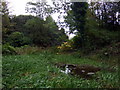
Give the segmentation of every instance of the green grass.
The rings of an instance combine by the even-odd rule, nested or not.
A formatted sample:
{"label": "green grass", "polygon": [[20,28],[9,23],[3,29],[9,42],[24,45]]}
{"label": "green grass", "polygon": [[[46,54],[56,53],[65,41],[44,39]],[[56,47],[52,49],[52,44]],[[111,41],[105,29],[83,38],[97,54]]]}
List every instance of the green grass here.
{"label": "green grass", "polygon": [[[0,43],[0,75],[3,75],[2,74],[2,45]],[[0,78],[0,89],[2,86],[2,78]],[[2,76],[0,76],[0,77],[1,77]]]}
{"label": "green grass", "polygon": [[98,73],[98,77],[101,78],[97,80],[95,79],[87,80],[82,78],[64,74],[65,73],[61,73],[59,68],[56,68],[53,64],[53,63],[58,62],[62,62],[72,64],[79,64],[77,65],[83,64],[87,64],[102,67],[107,66],[103,63],[100,63],[100,62],[84,58],[80,58],[73,56],[75,55],[66,54],[62,55],[53,54],[49,52],[45,51],[43,51],[43,52],[35,54],[23,55],[15,55],[3,56],[2,63],[3,61],[3,73],[2,71],[3,79],[3,88],[115,88],[119,87],[118,82],[118,76],[117,72],[112,73],[110,72],[106,72],[102,71]]}

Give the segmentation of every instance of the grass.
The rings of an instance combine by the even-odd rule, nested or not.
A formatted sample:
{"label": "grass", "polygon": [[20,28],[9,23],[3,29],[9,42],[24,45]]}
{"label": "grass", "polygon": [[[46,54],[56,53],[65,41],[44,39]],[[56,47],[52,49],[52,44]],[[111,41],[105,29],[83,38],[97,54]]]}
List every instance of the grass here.
{"label": "grass", "polygon": [[37,47],[33,46],[35,47],[32,46],[32,47],[28,45],[23,46],[14,48],[16,49],[16,53],[19,54],[31,54],[42,51],[42,48],[41,47]]}
{"label": "grass", "polygon": [[[83,64],[87,64],[101,67],[105,67],[107,65],[101,62],[100,62],[85,58],[79,58],[73,55],[69,54],[53,54],[47,51],[42,51],[42,52],[35,54],[16,55],[3,56],[3,73],[2,71],[3,79],[3,88],[117,88],[119,87],[118,82],[118,73],[116,72],[110,73],[112,72],[106,72],[102,71],[98,73],[98,77],[101,79],[95,80],[97,79],[87,80],[82,78],[64,74],[65,73],[61,73],[59,68],[56,68],[53,63],[58,62],[62,62],[72,64],[79,64],[77,65]],[[107,66],[109,66],[108,64]]]}
{"label": "grass", "polygon": [[[2,74],[2,45],[0,43],[0,78],[1,76]],[[2,79],[1,77],[0,79],[0,89],[2,86]]]}

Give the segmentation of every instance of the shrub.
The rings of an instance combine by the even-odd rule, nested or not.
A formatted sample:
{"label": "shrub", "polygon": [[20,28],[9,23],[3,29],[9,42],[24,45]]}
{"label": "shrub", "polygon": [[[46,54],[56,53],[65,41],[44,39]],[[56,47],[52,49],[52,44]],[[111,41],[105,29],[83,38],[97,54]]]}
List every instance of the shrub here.
{"label": "shrub", "polygon": [[100,29],[102,30],[89,30],[86,35],[87,35],[88,38],[87,38],[91,44],[97,47],[101,47],[111,44],[109,43],[120,41],[118,40],[119,38],[119,32],[112,32],[104,30]]}
{"label": "shrub", "polygon": [[73,37],[70,42],[71,42],[71,44],[74,49],[80,49],[81,48],[83,43],[82,40],[81,36],[76,35],[76,36]]}
{"label": "shrub", "polygon": [[19,47],[25,45],[27,45],[31,43],[31,40],[27,37],[25,37],[23,33],[19,32],[14,32],[11,34],[10,35],[8,40],[10,44],[11,45],[15,47]]}
{"label": "shrub", "polygon": [[14,47],[8,44],[4,44],[2,47],[2,54],[5,55],[12,54],[16,54],[16,51]]}
{"label": "shrub", "polygon": [[60,51],[71,51],[72,49],[71,43],[69,42],[64,42],[64,43],[57,47]]}

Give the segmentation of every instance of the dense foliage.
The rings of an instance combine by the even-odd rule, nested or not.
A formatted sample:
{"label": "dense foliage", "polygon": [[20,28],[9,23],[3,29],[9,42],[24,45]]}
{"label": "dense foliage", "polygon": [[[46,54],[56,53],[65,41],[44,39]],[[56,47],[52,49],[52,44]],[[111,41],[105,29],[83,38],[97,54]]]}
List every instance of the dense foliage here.
{"label": "dense foliage", "polygon": [[68,10],[67,15],[65,18],[65,22],[66,22],[69,28],[70,33],[74,33],[76,36],[71,40],[74,42],[73,46],[78,49],[79,47],[80,51],[82,49],[86,52],[88,53],[92,51],[90,50],[96,50],[104,47],[110,44],[116,43],[120,41],[119,36],[120,33],[119,29],[120,25],[119,20],[119,14],[118,16],[119,10],[119,2],[92,2],[89,4],[88,4],[84,2],[83,3],[75,2],[76,3],[71,3],[71,8],[72,9]]}
{"label": "dense foliage", "polygon": [[[36,16],[28,15],[22,15],[9,17],[9,10],[7,7],[7,2],[3,2],[2,4],[3,6],[3,10],[1,11],[3,14],[3,27],[2,25],[3,31],[2,29],[3,35],[3,44],[8,44],[15,47],[20,47],[26,45],[33,45],[43,47],[49,47],[53,46],[62,44],[65,40],[66,42],[71,44],[72,49],[84,50],[86,52],[91,52],[91,50],[96,50],[106,46],[110,44],[118,43],[120,41],[119,38],[119,19],[119,14],[118,16],[119,10],[119,2],[115,3],[113,2],[109,3],[105,2],[104,3],[98,2],[92,2],[89,4],[85,2],[80,3],[80,2],[69,3],[61,2],[53,2],[53,6],[51,6],[46,3],[42,3],[36,2],[37,3],[29,2],[28,3],[26,9],[27,11],[35,14],[36,12]],[[76,36],[72,39],[68,41],[67,38],[68,38],[65,32],[65,27],[61,26],[64,24],[59,22],[61,18],[61,14],[65,17],[64,19],[65,23],[64,21],[65,26],[69,27],[69,33],[74,33]],[[53,19],[51,15],[56,12],[60,14],[58,18],[58,23],[56,23]],[[67,14],[65,16],[64,12],[65,13]]]}
{"label": "dense foliage", "polygon": [[3,37],[3,44],[7,44],[7,43],[14,47],[20,47],[26,45],[34,45],[42,47],[46,47],[58,45],[62,43],[62,42],[67,40],[68,37],[66,35],[64,31],[64,29],[59,30],[59,29],[55,22],[52,18],[51,16],[47,16],[45,21],[43,18],[29,15],[10,16],[9,15],[9,11],[7,7],[7,2],[2,2],[3,6],[3,10],[0,12],[3,13],[2,19],[3,27],[2,25],[3,31],[2,29]]}
{"label": "dense foliage", "polygon": [[119,8],[120,2],[98,2],[94,3],[92,2],[90,6],[91,10],[95,16],[96,18],[99,22],[98,21],[99,26],[101,26],[110,30],[113,31],[119,30],[120,26],[119,20],[119,16],[120,6]]}

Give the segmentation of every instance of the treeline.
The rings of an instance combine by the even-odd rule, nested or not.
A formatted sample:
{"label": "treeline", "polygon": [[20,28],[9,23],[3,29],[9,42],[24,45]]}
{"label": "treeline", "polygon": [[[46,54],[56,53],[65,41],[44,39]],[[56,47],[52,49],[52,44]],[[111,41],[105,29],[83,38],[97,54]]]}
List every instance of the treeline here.
{"label": "treeline", "polygon": [[[12,46],[16,47],[20,47],[26,45],[34,45],[42,47],[48,47],[58,45],[65,46],[64,48],[70,47],[70,49],[81,50],[81,49],[87,52],[93,51],[99,49],[108,45],[113,44],[120,42],[119,36],[120,34],[119,27],[120,29],[119,14],[120,8],[119,6],[120,2],[104,2],[100,1],[98,2],[92,2],[89,4],[86,2],[75,2],[71,3],[61,2],[53,2],[53,5],[51,6],[46,3],[36,2],[28,2],[26,7],[26,11],[35,15],[36,16],[26,15],[28,16],[23,15],[17,16],[9,16],[9,12],[7,7],[7,3],[3,2],[3,8],[2,12],[3,16],[2,15],[3,23],[3,31],[2,29],[3,35],[3,45],[7,43]],[[69,27],[69,34],[75,34],[75,37],[68,41],[68,37],[66,36],[64,28],[67,28],[65,27]],[[54,14],[55,13],[59,14],[57,25],[50,15]],[[62,21],[61,23],[61,17],[64,18],[64,22]],[[61,43],[65,41],[69,42],[67,43],[63,44]],[[58,24],[61,28],[61,30],[59,30]],[[70,44],[71,45],[66,45],[66,44]]]}
{"label": "treeline", "polygon": [[[87,2],[77,2],[67,3],[63,2],[59,3],[60,2],[55,2],[54,4],[58,10],[59,12],[61,8],[64,12],[61,11],[60,13],[63,13],[63,15],[65,11],[68,14],[63,17],[65,17],[65,21],[66,27],[69,27],[69,33],[74,33],[76,36],[72,39],[70,40],[68,44],[70,44],[73,49],[83,51],[88,54],[89,53],[93,51],[99,50],[108,46],[114,47],[116,45],[118,48],[120,40],[119,36],[120,34],[120,29],[119,14],[120,8],[119,6],[120,2],[106,2],[101,1],[97,2],[92,2],[88,4]],[[63,48],[67,47],[67,45],[63,45]],[[62,44],[61,47],[59,48],[62,48]],[[118,51],[115,52],[119,52],[119,49]]]}
{"label": "treeline", "polygon": [[113,31],[119,30],[120,26],[119,17],[120,19],[119,13],[120,9],[119,4],[120,6],[120,2],[95,2],[97,3],[92,2],[90,5],[91,11],[95,16],[98,21],[98,24],[101,25],[101,26]]}
{"label": "treeline", "polygon": [[7,7],[7,2],[2,2],[2,4],[3,8],[1,12],[2,14],[2,39],[3,49],[5,48],[3,47],[8,45],[15,47],[20,47],[26,45],[36,46],[43,47],[48,47],[52,46],[59,45],[63,42],[67,40],[68,38],[63,28],[62,27],[60,31],[57,25],[50,15],[45,18],[47,19],[40,18],[36,16],[27,15],[23,15],[15,16],[14,15],[10,16],[9,13],[9,9]]}

